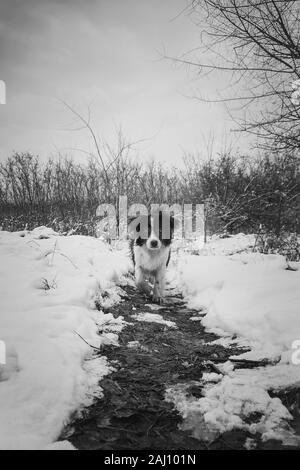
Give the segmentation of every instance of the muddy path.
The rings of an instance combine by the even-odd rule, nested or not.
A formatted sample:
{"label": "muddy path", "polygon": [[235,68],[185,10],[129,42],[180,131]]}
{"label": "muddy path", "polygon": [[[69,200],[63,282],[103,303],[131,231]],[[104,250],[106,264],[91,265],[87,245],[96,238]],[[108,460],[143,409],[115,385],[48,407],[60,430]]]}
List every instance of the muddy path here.
{"label": "muddy path", "polygon": [[[174,384],[192,382],[187,392],[196,398],[202,396],[201,386],[192,383],[201,379],[203,372],[214,372],[214,364],[227,361],[230,355],[245,352],[241,349],[225,347],[209,343],[218,337],[205,331],[200,321],[192,321],[190,318],[205,314],[188,308],[180,295],[170,290],[162,308],[155,307],[148,298],[136,291],[133,287],[128,286],[124,288],[124,301],[107,310],[116,317],[122,316],[129,324],[125,326],[119,335],[119,346],[108,346],[102,349],[102,353],[114,367],[115,371],[103,378],[99,383],[104,395],[91,406],[83,411],[80,417],[74,417],[62,434],[61,439],[67,438],[77,449],[130,450],[189,450],[212,449],[243,449],[247,437],[255,440],[256,449],[279,449],[287,448],[275,441],[261,442],[260,437],[238,430],[225,433],[210,443],[193,438],[190,433],[179,429],[182,419],[171,403],[165,401],[165,389]],[[161,315],[166,322],[174,322],[176,328],[169,324],[140,321],[134,317],[146,312]]]}

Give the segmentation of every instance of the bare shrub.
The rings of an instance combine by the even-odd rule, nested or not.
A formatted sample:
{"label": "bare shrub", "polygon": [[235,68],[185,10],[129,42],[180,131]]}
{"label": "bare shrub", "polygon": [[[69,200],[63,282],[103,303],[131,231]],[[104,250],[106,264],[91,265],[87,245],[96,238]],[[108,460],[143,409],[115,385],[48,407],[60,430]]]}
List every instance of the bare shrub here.
{"label": "bare shrub", "polygon": [[227,153],[206,160],[193,156],[185,157],[183,169],[166,167],[153,161],[142,164],[136,160],[127,151],[114,162],[113,169],[108,166],[106,170],[110,174],[108,183],[101,167],[93,156],[84,164],[77,163],[70,158],[59,157],[42,163],[37,156],[26,154],[15,154],[0,165],[0,228],[11,231],[30,229],[42,225],[50,226],[56,231],[68,235],[81,234],[94,236],[97,222],[96,211],[97,206],[102,203],[111,203],[118,207],[119,196],[127,195],[128,204],[141,203],[149,207],[151,203],[184,204],[205,204],[206,229],[208,234],[219,233],[256,232],[261,224],[278,236],[284,231],[291,232],[299,232],[300,222],[300,185],[299,162],[289,157],[284,160],[275,154],[254,160],[243,157],[235,158]]}

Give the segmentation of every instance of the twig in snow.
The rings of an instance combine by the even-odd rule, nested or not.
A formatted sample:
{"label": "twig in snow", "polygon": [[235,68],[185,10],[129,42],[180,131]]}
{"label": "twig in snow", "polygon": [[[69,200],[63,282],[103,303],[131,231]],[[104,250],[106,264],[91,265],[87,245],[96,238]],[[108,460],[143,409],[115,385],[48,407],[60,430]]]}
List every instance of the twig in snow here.
{"label": "twig in snow", "polygon": [[101,349],[97,347],[92,345],[85,340],[77,331],[73,330],[75,334],[77,334],[87,345],[96,350],[100,351]]}
{"label": "twig in snow", "polygon": [[57,240],[56,239],[54,246],[52,254],[51,264],[49,265],[53,266],[53,264],[54,256],[57,244]]}
{"label": "twig in snow", "polygon": [[278,356],[277,358],[271,359],[266,358],[259,360],[254,360],[242,358],[238,358],[230,357],[230,361],[231,361],[236,364],[243,365],[247,365],[251,367],[259,367],[269,365],[275,365],[280,361],[281,357],[282,356]]}
{"label": "twig in snow", "polygon": [[68,256],[61,252],[56,252],[59,254],[67,259],[68,259],[75,269],[79,269],[78,267]]}

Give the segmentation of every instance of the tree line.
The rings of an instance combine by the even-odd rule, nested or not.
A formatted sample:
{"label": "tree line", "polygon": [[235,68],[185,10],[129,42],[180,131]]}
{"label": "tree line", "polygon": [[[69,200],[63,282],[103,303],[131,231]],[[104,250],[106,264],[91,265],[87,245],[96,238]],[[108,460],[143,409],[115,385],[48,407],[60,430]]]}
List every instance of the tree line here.
{"label": "tree line", "polygon": [[14,231],[33,228],[40,225],[47,225],[62,233],[76,233],[94,235],[97,222],[96,211],[99,204],[106,203],[118,205],[119,196],[126,195],[128,199],[128,204],[141,203],[149,207],[153,203],[170,204],[205,204],[206,223],[208,234],[218,233],[257,232],[263,227],[279,235],[284,231],[299,232],[300,224],[300,183],[299,160],[290,155],[283,158],[282,154],[267,154],[255,159],[225,153],[206,159],[191,155],[186,156],[181,167],[168,167],[153,161],[143,163],[127,154],[119,158],[115,163],[112,171],[107,174],[97,160],[91,156],[83,163],[79,163],[70,158],[50,158],[44,162],[37,156],[26,153],[16,153],[0,164],[0,227],[4,230]]}

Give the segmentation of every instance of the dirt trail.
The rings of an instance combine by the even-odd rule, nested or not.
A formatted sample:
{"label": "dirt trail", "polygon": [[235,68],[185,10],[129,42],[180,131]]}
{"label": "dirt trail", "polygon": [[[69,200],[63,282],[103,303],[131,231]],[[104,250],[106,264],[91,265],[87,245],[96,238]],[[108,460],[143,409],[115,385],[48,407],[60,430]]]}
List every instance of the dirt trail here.
{"label": "dirt trail", "polygon": [[[254,436],[244,431],[233,431],[223,434],[210,444],[193,438],[189,433],[180,430],[181,418],[171,403],[166,402],[164,398],[166,387],[180,382],[199,381],[203,372],[214,372],[213,364],[227,361],[230,355],[242,353],[243,349],[225,348],[219,345],[209,344],[216,336],[205,331],[200,321],[191,321],[190,317],[202,315],[199,311],[188,309],[181,296],[170,291],[165,303],[160,309],[156,310],[150,308],[151,301],[130,286],[123,288],[125,292],[123,302],[107,310],[116,317],[121,316],[130,324],[124,327],[119,336],[119,346],[110,346],[103,349],[101,354],[106,355],[110,363],[115,367],[115,371],[102,379],[100,385],[103,391],[103,397],[99,399],[91,406],[85,410],[80,418],[74,418],[64,431],[61,438],[67,438],[77,449],[134,450],[140,449],[155,450],[243,449],[246,438]],[[139,321],[132,316],[145,312],[160,314],[166,320],[176,323],[177,329],[162,324]],[[257,448],[275,449],[284,448],[279,442],[271,441],[263,444],[256,435]],[[189,393],[196,397],[202,396],[201,386],[190,385]]]}

